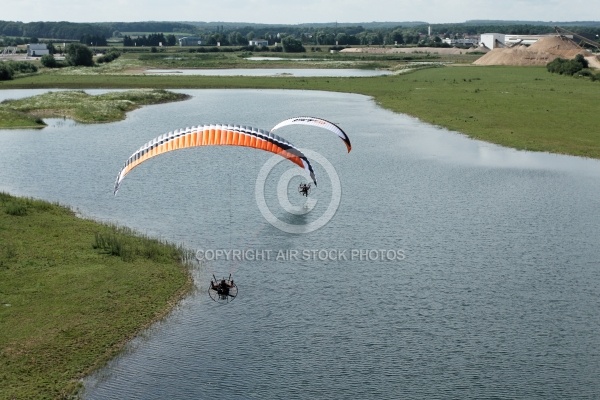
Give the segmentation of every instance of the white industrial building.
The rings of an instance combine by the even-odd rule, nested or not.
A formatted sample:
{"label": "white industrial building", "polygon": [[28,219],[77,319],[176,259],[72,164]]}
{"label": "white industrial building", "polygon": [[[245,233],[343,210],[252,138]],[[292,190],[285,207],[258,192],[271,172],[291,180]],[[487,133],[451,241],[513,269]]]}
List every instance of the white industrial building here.
{"label": "white industrial building", "polygon": [[541,38],[547,35],[512,35],[506,34],[504,41],[505,45],[509,46],[513,45],[518,44],[530,45],[536,42]]}
{"label": "white industrial building", "polygon": [[443,41],[443,42],[453,46],[469,46],[473,47],[477,46],[479,42],[478,41],[477,39],[467,38],[451,39],[453,38],[446,38],[441,40]]}
{"label": "white industrial building", "polygon": [[41,56],[49,54],[49,51],[46,44],[28,44],[27,47],[27,56],[30,57],[41,57]]}
{"label": "white industrial building", "polygon": [[249,42],[249,46],[269,47],[268,46],[268,41],[263,39],[258,39],[260,40],[250,40]]}
{"label": "white industrial building", "polygon": [[[490,49],[507,47],[511,47],[517,45],[530,45],[537,42],[539,39],[550,36],[557,36],[555,35],[521,35],[511,34],[489,33],[481,34],[480,44]],[[571,39],[573,39],[573,35],[561,35]]]}
{"label": "white industrial building", "polygon": [[501,47],[506,47],[504,42],[505,38],[505,34],[495,33],[487,33],[485,34],[481,34],[480,45],[484,46],[490,49]]}
{"label": "white industrial building", "polygon": [[180,46],[194,46],[201,45],[203,44],[202,39],[203,38],[197,37],[183,37],[178,40]]}

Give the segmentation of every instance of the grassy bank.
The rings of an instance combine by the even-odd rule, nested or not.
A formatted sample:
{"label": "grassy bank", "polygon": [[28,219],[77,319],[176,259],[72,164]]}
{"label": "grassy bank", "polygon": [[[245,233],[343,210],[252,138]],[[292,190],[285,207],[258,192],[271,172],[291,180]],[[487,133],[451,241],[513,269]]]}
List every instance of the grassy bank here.
{"label": "grassy bank", "polygon": [[494,67],[462,66],[425,69],[406,74],[368,78],[221,77],[184,76],[104,75],[60,75],[42,74],[0,83],[0,88],[158,88],[263,88],[317,90],[357,93],[371,96],[382,106],[396,112],[409,114],[427,122],[461,132],[475,138],[519,149],[551,152],[600,158],[600,113],[596,110],[600,99],[600,83],[548,73],[544,67]]}
{"label": "grassy bank", "polygon": [[150,322],[159,318],[185,293],[191,289],[191,281],[188,271],[181,262],[184,251],[174,246],[132,234],[124,230],[75,217],[71,211],[63,207],[36,200],[16,198],[0,192],[0,399],[25,398],[64,398],[73,394],[79,386],[79,380],[114,356],[124,344]]}

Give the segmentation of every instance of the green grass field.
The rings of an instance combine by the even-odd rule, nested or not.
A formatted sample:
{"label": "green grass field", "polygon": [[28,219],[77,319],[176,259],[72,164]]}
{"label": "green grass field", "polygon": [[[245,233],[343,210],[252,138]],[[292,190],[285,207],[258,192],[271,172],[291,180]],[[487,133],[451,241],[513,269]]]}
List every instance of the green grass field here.
{"label": "green grass field", "polygon": [[[390,89],[386,90],[384,85],[379,85],[374,96],[383,107],[415,116],[424,121],[466,134],[471,137],[523,150],[544,151],[596,158],[600,158],[600,115],[598,107],[600,100],[600,83],[547,73],[544,68],[526,67],[469,67],[465,68],[452,68],[430,69],[401,77],[401,82],[389,82]],[[368,94],[368,88],[363,93]]]}
{"label": "green grass field", "polygon": [[[0,89],[17,88],[204,88],[262,88],[316,90],[356,93],[372,96],[382,107],[419,118],[423,121],[463,133],[471,137],[523,150],[544,151],[596,158],[600,158],[600,113],[596,110],[600,100],[600,82],[547,73],[544,67],[502,67],[456,66],[450,67],[422,69],[411,73],[369,78],[222,77],[124,75],[122,70],[108,74],[91,70],[86,74],[44,73],[0,83]],[[207,65],[214,66],[214,58]]]}
{"label": "green grass field", "polygon": [[2,109],[2,105],[0,103],[0,128],[4,129],[9,128],[40,128],[45,126],[43,120],[32,115],[26,113],[16,112],[14,110],[10,110]]}
{"label": "green grass field", "polygon": [[63,207],[36,200],[16,198],[0,192],[0,320],[0,399],[23,399],[68,398],[78,389],[80,379],[115,355],[125,343],[151,322],[162,316],[183,294],[188,293],[191,287],[190,274],[180,261],[186,252],[178,247],[135,235],[125,230],[74,217],[71,211]]}

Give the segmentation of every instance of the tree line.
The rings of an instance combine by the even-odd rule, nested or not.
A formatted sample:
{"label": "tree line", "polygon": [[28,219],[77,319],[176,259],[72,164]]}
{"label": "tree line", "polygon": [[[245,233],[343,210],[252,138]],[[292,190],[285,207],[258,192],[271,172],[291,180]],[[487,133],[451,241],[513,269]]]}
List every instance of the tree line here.
{"label": "tree line", "polygon": [[146,35],[138,36],[134,38],[127,35],[123,36],[123,46],[129,47],[136,46],[174,46],[178,44],[176,36],[172,34],[165,35],[162,33],[155,33],[147,36]]}
{"label": "tree line", "polygon": [[[377,24],[373,23],[359,24],[312,24],[290,25],[242,24],[225,23],[219,24],[168,22],[142,22],[82,23],[60,22],[26,22],[0,21],[0,39],[3,46],[19,44],[26,38],[30,39],[78,41],[82,43],[100,46],[109,38],[121,37],[125,46],[157,46],[161,43],[170,46],[178,44],[175,33],[180,36],[185,34],[201,38],[204,44],[228,46],[247,45],[251,39],[266,39],[270,45],[281,41],[285,37],[291,37],[301,41],[303,45],[392,45],[396,44],[419,45],[431,28],[432,37],[447,38],[459,38],[493,32],[508,34],[547,34],[555,32],[553,26],[561,23],[517,24],[479,21],[464,23],[442,24],[432,24],[409,22],[393,25],[393,23]],[[578,26],[567,23],[563,25],[583,36],[597,41],[600,35],[600,23],[587,22]],[[164,32],[147,35],[135,36],[131,34],[124,36],[120,32]]]}
{"label": "tree line", "polygon": [[108,38],[112,36],[112,32],[111,28],[97,23],[83,23],[61,22],[32,22],[28,23],[8,21],[0,21],[0,36],[27,38],[41,38],[67,40],[75,40],[79,41],[84,35],[93,35]]}

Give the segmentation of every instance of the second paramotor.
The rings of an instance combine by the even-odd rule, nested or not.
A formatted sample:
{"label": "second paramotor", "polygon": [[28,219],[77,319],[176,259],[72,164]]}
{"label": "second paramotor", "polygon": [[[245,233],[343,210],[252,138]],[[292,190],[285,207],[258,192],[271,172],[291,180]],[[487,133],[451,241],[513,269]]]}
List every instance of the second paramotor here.
{"label": "second paramotor", "polygon": [[272,132],[283,127],[291,125],[305,125],[323,128],[328,130],[336,134],[343,141],[346,146],[349,154],[351,150],[351,144],[349,139],[345,132],[341,128],[335,124],[321,118],[304,116],[298,117],[290,118],[280,122],[272,128],[270,132]]}

